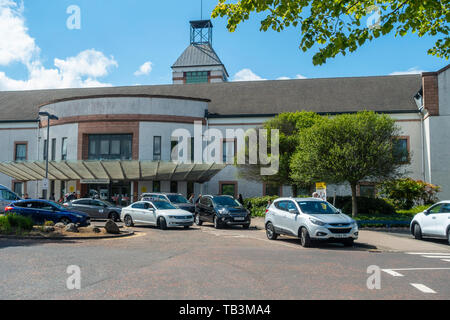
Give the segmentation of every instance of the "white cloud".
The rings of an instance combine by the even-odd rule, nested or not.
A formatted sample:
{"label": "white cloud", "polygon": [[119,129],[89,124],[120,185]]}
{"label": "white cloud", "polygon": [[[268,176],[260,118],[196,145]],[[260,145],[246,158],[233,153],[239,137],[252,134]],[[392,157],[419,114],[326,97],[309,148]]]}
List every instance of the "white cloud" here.
{"label": "white cloud", "polygon": [[[295,78],[293,79],[306,79],[308,78],[300,74],[297,74]],[[277,80],[291,80],[291,78],[289,77],[283,76],[276,79]]]}
{"label": "white cloud", "polygon": [[233,78],[233,81],[256,81],[267,80],[263,78],[262,78],[254,73],[249,69],[243,69],[235,74]]}
{"label": "white cloud", "polygon": [[0,90],[27,90],[51,88],[89,87],[110,86],[110,84],[100,82],[97,78],[106,76],[111,68],[119,66],[113,57],[106,57],[102,52],[91,49],[82,51],[78,55],[64,59],[54,59],[54,68],[46,68],[42,63],[39,56],[40,49],[36,44],[34,39],[28,34],[28,30],[25,25],[25,19],[23,15],[23,3],[19,6],[15,2],[8,0],[0,0],[0,65],[6,66],[14,62],[18,62],[24,65],[28,71],[28,80],[19,80],[8,77],[5,73],[0,71]]}
{"label": "white cloud", "polygon": [[415,74],[420,74],[426,71],[420,69],[417,67],[412,67],[405,71],[398,71],[390,73],[389,75],[398,75]]}
{"label": "white cloud", "polygon": [[152,62],[148,61],[149,62],[146,62],[142,65],[140,66],[139,70],[137,70],[134,74],[135,76],[139,76],[148,75],[151,73],[153,65]]}

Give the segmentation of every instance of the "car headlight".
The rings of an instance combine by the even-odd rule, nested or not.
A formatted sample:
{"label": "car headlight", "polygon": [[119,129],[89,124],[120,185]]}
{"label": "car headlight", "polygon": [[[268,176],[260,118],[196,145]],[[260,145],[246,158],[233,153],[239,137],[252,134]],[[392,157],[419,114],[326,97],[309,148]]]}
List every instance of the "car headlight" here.
{"label": "car headlight", "polygon": [[218,213],[222,215],[226,215],[230,213],[229,212],[226,208],[222,208],[218,210]]}
{"label": "car headlight", "polygon": [[311,218],[310,219],[311,223],[312,223],[319,226],[323,226],[327,223],[322,222],[322,221]]}

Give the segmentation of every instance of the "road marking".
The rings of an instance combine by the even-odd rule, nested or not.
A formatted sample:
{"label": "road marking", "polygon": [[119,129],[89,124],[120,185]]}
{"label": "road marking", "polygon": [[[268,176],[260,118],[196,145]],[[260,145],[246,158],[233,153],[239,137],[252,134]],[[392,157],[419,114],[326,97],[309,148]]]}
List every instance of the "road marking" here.
{"label": "road marking", "polygon": [[431,293],[435,294],[436,292],[430,288],[422,284],[412,283],[410,283],[412,286],[424,293]]}
{"label": "road marking", "polygon": [[442,261],[446,262],[450,262],[450,259],[442,259]]}
{"label": "road marking", "polygon": [[382,269],[382,271],[391,275],[395,277],[403,277],[403,275],[399,273],[394,271],[391,269]]}
{"label": "road marking", "polygon": [[436,259],[441,259],[450,258],[450,255],[446,255],[442,256],[443,255],[439,256],[428,256],[424,255],[423,257],[427,258]]}
{"label": "road marking", "polygon": [[422,253],[412,252],[408,252],[405,254],[414,255],[450,255],[450,252],[442,253]]}
{"label": "road marking", "polygon": [[385,269],[383,270],[400,271],[420,271],[431,270],[450,270],[450,268],[398,268],[394,269]]}

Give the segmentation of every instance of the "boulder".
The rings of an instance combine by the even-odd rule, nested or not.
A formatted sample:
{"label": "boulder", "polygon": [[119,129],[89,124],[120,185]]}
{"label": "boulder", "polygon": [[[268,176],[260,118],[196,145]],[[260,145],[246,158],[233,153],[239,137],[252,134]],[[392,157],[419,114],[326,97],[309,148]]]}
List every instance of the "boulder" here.
{"label": "boulder", "polygon": [[50,233],[55,231],[55,228],[52,226],[45,226],[43,229],[44,232],[46,233]]}
{"label": "boulder", "polygon": [[120,230],[117,224],[112,220],[108,220],[105,225],[105,229],[107,233],[112,234],[120,234]]}
{"label": "boulder", "polygon": [[67,227],[63,224],[65,223],[60,223],[62,222],[55,224],[54,227],[57,228],[61,229]]}
{"label": "boulder", "polygon": [[72,223],[68,224],[65,228],[66,233],[67,232],[78,233],[79,231],[76,225]]}

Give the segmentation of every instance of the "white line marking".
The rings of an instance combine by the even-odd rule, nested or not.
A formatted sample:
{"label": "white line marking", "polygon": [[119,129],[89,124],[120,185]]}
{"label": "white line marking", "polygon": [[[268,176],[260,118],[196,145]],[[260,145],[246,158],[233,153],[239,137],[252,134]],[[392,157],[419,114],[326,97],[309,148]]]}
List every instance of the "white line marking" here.
{"label": "white line marking", "polygon": [[422,284],[410,283],[412,286],[424,293],[436,293],[435,291],[426,286]]}
{"label": "white line marking", "polygon": [[446,262],[450,262],[450,259],[442,259],[442,261]]}
{"label": "white line marking", "polygon": [[403,277],[403,275],[399,273],[394,271],[391,269],[383,269],[381,270],[395,277]]}
{"label": "white line marking", "polygon": [[450,257],[450,252],[442,253],[419,253],[413,252],[409,252],[405,254],[414,255],[449,255]]}
{"label": "white line marking", "polygon": [[441,259],[450,258],[450,256],[446,255],[442,256],[422,256],[426,258],[437,259]]}
{"label": "white line marking", "polygon": [[450,268],[398,268],[394,269],[384,269],[386,270],[403,271],[413,271],[430,270],[450,270]]}

